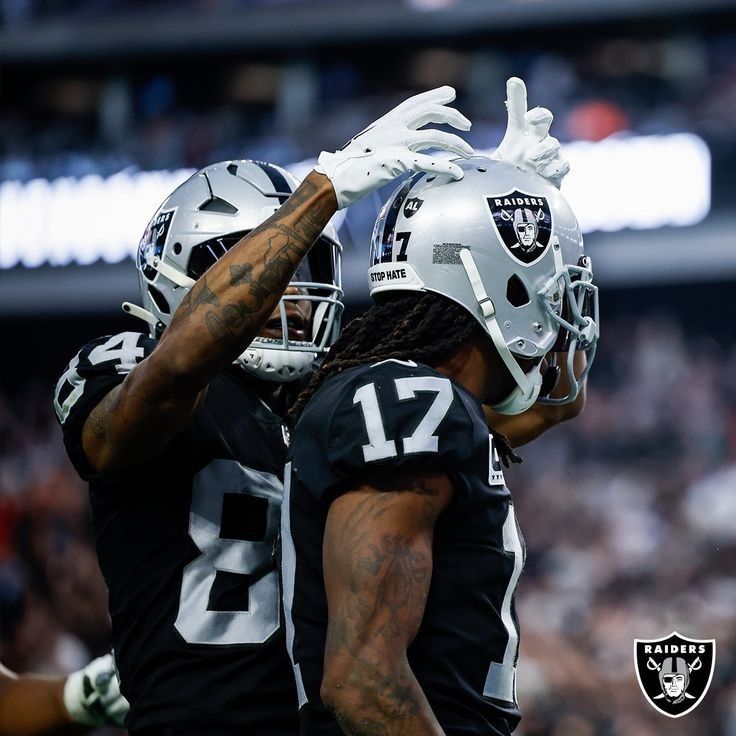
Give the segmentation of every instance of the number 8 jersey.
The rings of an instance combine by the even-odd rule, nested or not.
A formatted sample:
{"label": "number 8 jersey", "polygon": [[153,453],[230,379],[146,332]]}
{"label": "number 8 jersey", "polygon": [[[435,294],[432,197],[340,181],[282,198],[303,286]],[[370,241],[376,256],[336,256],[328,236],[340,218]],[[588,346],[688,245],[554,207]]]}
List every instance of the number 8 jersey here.
{"label": "number 8 jersey", "polygon": [[120,472],[94,472],[82,451],[82,428],[90,412],[111,389],[123,381],[126,374],[155,348],[156,342],[137,332],[93,340],[78,353],[58,382],[54,403],[68,453],[80,476],[89,481],[93,528],[100,566],[108,587],[113,643],[123,691],[132,706],[126,725],[132,733],[291,736],[297,732],[295,684],[284,641],[277,570],[273,552],[278,530],[287,435],[281,421],[255,394],[244,372],[236,367],[221,373],[210,383],[206,398],[189,425],[158,457]]}
{"label": "number 8 jersey", "polygon": [[300,703],[301,733],[305,736],[339,736],[341,729],[319,701],[328,614],[322,569],[322,542],[329,505],[340,493],[399,470],[404,474],[446,473],[453,483],[453,499],[436,524],[433,547],[433,573],[421,627],[408,652],[409,664],[447,736],[508,736],[519,721],[515,684],[519,637],[512,596],[524,563],[524,548],[503,474],[479,401],[464,388],[426,365],[390,360],[370,366],[355,367],[327,378],[305,409],[292,438],[282,514],[282,570],[288,646],[294,664]]}

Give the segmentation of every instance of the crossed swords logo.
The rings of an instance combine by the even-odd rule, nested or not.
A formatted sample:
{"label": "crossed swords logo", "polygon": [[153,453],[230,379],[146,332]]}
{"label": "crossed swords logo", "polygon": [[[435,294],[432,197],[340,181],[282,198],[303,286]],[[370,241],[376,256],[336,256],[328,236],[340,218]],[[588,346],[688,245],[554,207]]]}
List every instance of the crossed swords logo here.
{"label": "crossed swords logo", "polygon": [[[514,218],[513,215],[506,210],[501,208],[500,213],[502,219],[506,221],[513,222]],[[540,223],[544,218],[544,212],[540,207],[537,212],[534,216]]]}
{"label": "crossed swords logo", "polygon": [[[690,674],[694,671],[701,669],[702,663],[700,657],[698,657],[691,663],[687,663],[688,669]],[[650,656],[647,662],[647,669],[654,671],[660,671],[662,666],[658,663]],[[685,691],[684,694],[685,698],[693,700],[696,698]],[[653,697],[654,701],[665,697],[665,693],[663,693]]]}

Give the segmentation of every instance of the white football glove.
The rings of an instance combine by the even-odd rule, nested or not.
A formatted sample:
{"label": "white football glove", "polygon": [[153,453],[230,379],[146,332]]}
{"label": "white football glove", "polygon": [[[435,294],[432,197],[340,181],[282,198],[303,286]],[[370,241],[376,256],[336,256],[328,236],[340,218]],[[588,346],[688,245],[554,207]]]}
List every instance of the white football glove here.
{"label": "white football glove", "polygon": [[120,691],[112,654],[108,654],[91,662],[81,670],[68,675],[64,688],[63,698],[65,706],[72,720],[85,725],[94,726],[108,725],[121,727],[130,705]]}
{"label": "white football glove", "polygon": [[409,98],[359,133],[335,153],[322,152],[314,170],[329,177],[334,188],[339,209],[347,207],[407,171],[423,171],[450,175],[457,180],[463,177],[463,169],[449,161],[416,152],[430,148],[437,148],[465,157],[473,155],[473,148],[457,135],[434,129],[416,130],[429,123],[443,123],[464,131],[471,129],[471,122],[457,110],[446,105],[456,98],[455,91],[451,86],[443,86]]}
{"label": "white football glove", "polygon": [[560,156],[560,142],[548,134],[554,115],[546,108],[537,107],[527,111],[527,92],[525,84],[520,78],[512,77],[507,82],[507,101],[508,121],[505,135],[500,145],[491,157],[495,159],[507,161],[525,170],[538,173],[558,188],[570,169],[569,162]]}

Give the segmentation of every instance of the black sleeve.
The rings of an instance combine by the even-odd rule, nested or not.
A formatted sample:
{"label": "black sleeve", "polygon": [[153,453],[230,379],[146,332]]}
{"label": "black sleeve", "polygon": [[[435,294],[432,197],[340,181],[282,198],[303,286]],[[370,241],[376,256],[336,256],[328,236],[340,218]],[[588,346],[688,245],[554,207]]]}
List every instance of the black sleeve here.
{"label": "black sleeve", "polygon": [[324,499],[392,471],[452,474],[458,466],[469,459],[480,441],[488,446],[488,429],[474,414],[472,403],[452,381],[426,366],[391,360],[371,366],[353,369],[329,378],[310,401],[295,429],[290,452],[293,471],[310,494]]}
{"label": "black sleeve", "polygon": [[86,344],[71,361],[57,383],[54,398],[54,406],[57,418],[61,425],[66,449],[73,464],[82,477],[87,479],[92,470],[84,455],[82,447],[82,429],[87,418],[92,410],[110,390],[122,382],[127,374],[154,349],[157,342],[143,334],[132,332],[126,332],[111,336],[101,337]]}

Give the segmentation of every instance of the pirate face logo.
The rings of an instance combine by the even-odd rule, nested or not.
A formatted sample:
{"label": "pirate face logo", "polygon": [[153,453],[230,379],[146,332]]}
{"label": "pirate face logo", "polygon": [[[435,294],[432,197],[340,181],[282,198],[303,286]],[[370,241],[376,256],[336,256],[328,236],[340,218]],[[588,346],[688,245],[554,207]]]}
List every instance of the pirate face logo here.
{"label": "pirate face logo", "polygon": [[659,677],[664,697],[671,703],[678,703],[684,701],[689,681],[689,666],[698,669],[703,665],[699,659],[695,660],[692,665],[688,665],[685,659],[681,657],[667,657],[659,668]]}
{"label": "pirate face logo", "polygon": [[666,638],[657,640],[635,640],[634,653],[637,676],[642,692],[653,707],[665,715],[672,717],[679,717],[691,711],[701,702],[707,691],[712,677],[715,660],[715,640],[701,640],[689,639],[674,632]]}
{"label": "pirate face logo", "polygon": [[551,239],[552,227],[551,211],[547,198],[514,190],[502,195],[486,197],[494,226],[502,242],[514,259],[523,265],[531,265],[540,259],[546,251]]}
{"label": "pirate face logo", "polygon": [[532,248],[536,247],[537,241],[538,227],[536,219],[545,217],[540,209],[536,215],[530,210],[517,208],[514,212],[513,219],[517,238],[519,245],[525,252],[529,252]]}

